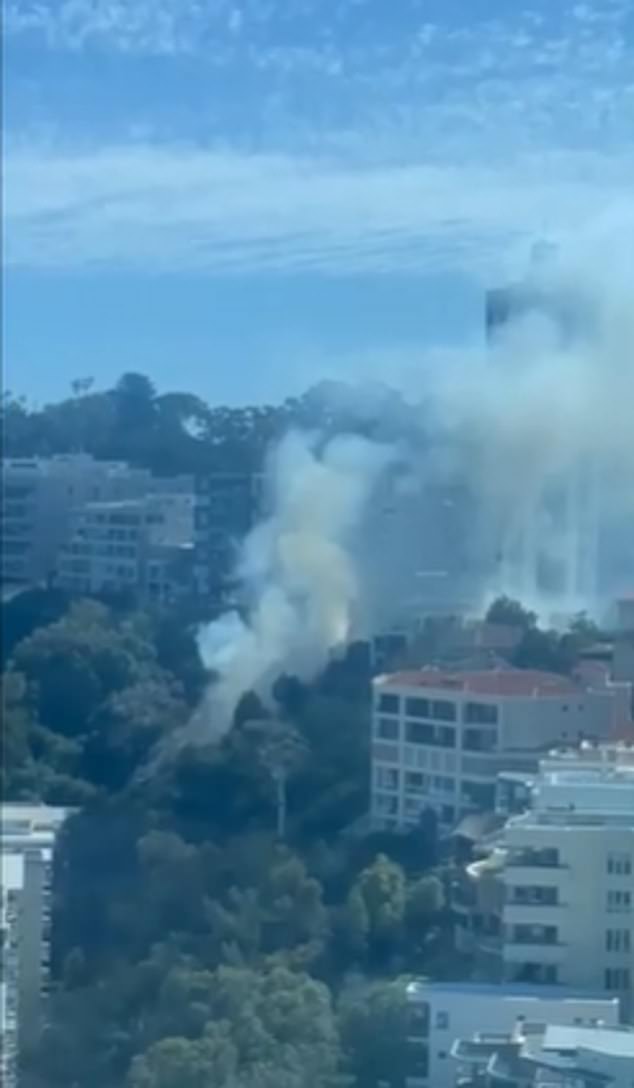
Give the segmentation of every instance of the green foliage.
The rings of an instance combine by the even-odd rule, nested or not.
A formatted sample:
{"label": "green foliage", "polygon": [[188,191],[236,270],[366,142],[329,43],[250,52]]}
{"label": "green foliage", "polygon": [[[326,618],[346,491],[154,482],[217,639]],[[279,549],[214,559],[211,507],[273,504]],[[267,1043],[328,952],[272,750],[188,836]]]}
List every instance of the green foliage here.
{"label": "green foliage", "polygon": [[409,1017],[404,981],[396,980],[356,989],[342,997],[339,1012],[339,1019],[342,1047],[345,1065],[354,1076],[357,1088],[378,1088],[382,1085],[388,1085],[392,1088],[403,1088],[407,1071],[407,1044]]}
{"label": "green foliage", "polygon": [[495,600],[490,606],[486,615],[486,622],[518,627],[526,631],[536,627],[537,621],[537,615],[523,607],[519,601],[504,596]]}

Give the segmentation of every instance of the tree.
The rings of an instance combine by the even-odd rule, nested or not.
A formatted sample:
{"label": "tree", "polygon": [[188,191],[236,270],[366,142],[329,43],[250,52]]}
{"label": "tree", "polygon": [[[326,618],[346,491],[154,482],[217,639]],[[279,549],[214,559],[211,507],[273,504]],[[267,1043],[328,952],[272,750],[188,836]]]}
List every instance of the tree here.
{"label": "tree", "polygon": [[231,1042],[229,1025],[225,1022],[208,1024],[202,1039],[192,1040],[180,1037],[166,1038],[155,1044],[143,1055],[134,1059],[128,1080],[129,1088],[212,1088],[232,1088],[237,1064],[236,1048]]}
{"label": "tree", "polygon": [[344,993],[339,1006],[339,1025],[345,1066],[352,1073],[359,1088],[378,1088],[383,1085],[403,1088],[407,1074],[409,1013],[404,982],[398,980],[390,983],[379,983],[366,989]]}
{"label": "tree", "polygon": [[[370,952],[380,961],[397,950],[401,940],[406,900],[406,881],[402,867],[391,860],[385,855],[379,854],[373,863],[361,872],[350,893],[349,905],[354,904],[355,898],[360,897],[367,913],[367,935]],[[360,912],[357,905],[357,913],[360,918]]]}
{"label": "tree", "polygon": [[438,916],[445,904],[445,897],[442,881],[436,876],[432,874],[420,878],[408,887],[405,912],[408,926],[413,930],[424,930],[434,918]]}
{"label": "tree", "polygon": [[490,606],[486,614],[486,621],[490,623],[519,627],[526,631],[535,628],[537,623],[537,618],[536,614],[524,608],[519,601],[510,598],[506,596],[502,596],[494,601]]}

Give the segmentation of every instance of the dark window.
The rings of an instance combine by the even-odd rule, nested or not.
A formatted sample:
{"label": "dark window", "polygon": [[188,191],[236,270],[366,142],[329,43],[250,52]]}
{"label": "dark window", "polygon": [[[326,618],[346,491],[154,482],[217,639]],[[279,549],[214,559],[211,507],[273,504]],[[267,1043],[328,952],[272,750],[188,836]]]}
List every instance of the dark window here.
{"label": "dark window", "polygon": [[489,751],[494,750],[497,744],[497,733],[495,729],[479,729],[469,728],[464,730],[462,744],[463,750],[470,751]]}
{"label": "dark window", "polygon": [[443,726],[437,730],[437,742],[441,747],[448,748],[454,748],[456,743],[456,736],[455,729]]}
{"label": "dark window", "polygon": [[468,724],[480,724],[484,725],[491,724],[497,724],[498,720],[498,709],[496,705],[467,702],[464,708],[464,721]]}
{"label": "dark window", "polygon": [[397,719],[383,718],[378,719],[377,736],[383,739],[390,740],[397,740],[399,736],[399,723]]}
{"label": "dark window", "polygon": [[425,777],[423,773],[416,771],[407,771],[405,774],[405,788],[417,791],[424,789],[425,783]]}
{"label": "dark window", "polygon": [[379,698],[379,710],[386,713],[393,713],[398,714],[400,707],[400,700],[399,696],[392,694],[381,694]]}
{"label": "dark window", "polygon": [[435,743],[435,731],[433,725],[417,721],[406,721],[406,739],[409,743],[432,745]]}
{"label": "dark window", "polygon": [[427,699],[411,697],[413,698],[406,698],[405,705],[406,715],[416,718],[430,718],[430,703]]}
{"label": "dark window", "polygon": [[452,722],[456,720],[456,708],[455,703],[445,700],[433,700],[431,706],[431,715],[433,719],[440,721],[447,721]]}

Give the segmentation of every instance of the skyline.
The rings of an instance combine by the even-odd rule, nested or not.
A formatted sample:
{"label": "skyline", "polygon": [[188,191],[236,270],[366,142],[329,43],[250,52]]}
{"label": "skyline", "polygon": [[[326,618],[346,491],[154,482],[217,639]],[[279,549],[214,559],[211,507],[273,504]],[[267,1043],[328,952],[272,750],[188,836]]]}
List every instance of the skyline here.
{"label": "skyline", "polygon": [[76,0],[31,4],[11,1],[5,13],[5,386],[41,403],[67,393],[72,378],[89,375],[103,388],[125,370],[144,370],[161,389],[188,388],[206,398],[234,403],[279,399],[323,378],[409,380],[438,350],[477,346],[482,336],[482,295],[487,285],[518,273],[536,236],[566,242],[605,220],[631,226],[634,153],[634,15],[626,2],[548,4],[538,0],[510,13],[503,0],[491,4],[409,0],[389,15],[379,0],[347,0],[325,15],[315,0],[228,2]]}

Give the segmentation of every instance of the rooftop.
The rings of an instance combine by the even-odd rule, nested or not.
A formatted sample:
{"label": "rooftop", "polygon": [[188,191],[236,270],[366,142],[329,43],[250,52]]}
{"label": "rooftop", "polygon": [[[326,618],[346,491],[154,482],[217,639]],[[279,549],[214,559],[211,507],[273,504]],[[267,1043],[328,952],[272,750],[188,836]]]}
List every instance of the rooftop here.
{"label": "rooftop", "polygon": [[592,1051],[618,1058],[627,1058],[634,1061],[634,1031],[626,1028],[547,1026],[542,1045],[544,1051],[552,1050],[560,1053],[566,1051]]}
{"label": "rooftop", "polygon": [[410,997],[422,996],[426,994],[463,994],[467,996],[491,996],[509,998],[519,998],[538,1001],[600,1001],[611,1007],[618,1009],[618,998],[602,991],[590,991],[571,987],[514,983],[456,982],[443,982],[421,979],[408,983],[407,992]]}
{"label": "rooftop", "polygon": [[537,670],[506,669],[502,668],[457,673],[435,668],[426,668],[418,670],[404,671],[378,677],[374,683],[379,687],[421,689],[498,697],[555,697],[579,694],[581,688],[567,677]]}

